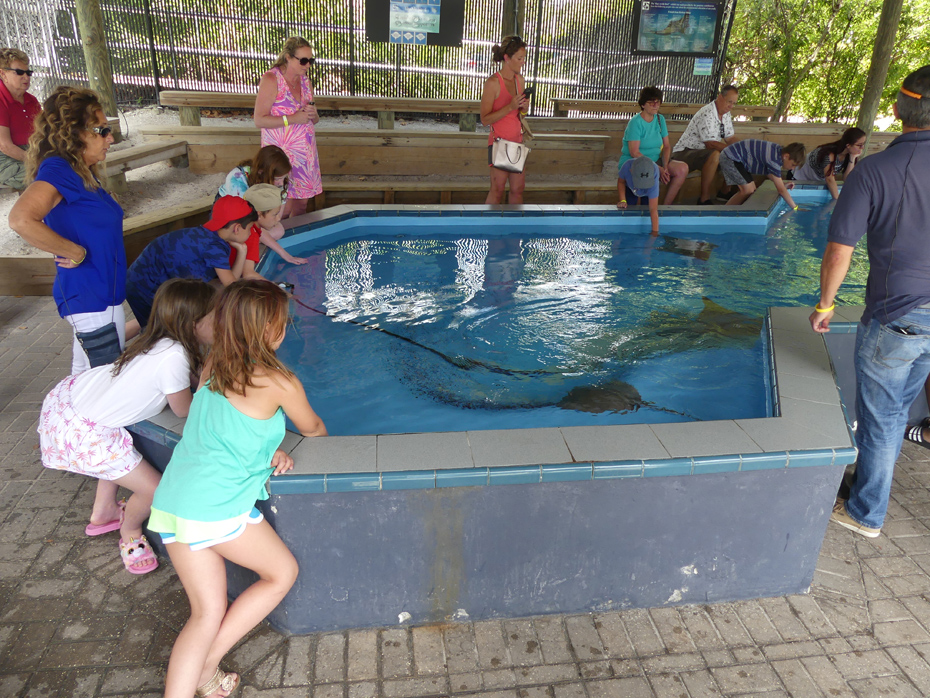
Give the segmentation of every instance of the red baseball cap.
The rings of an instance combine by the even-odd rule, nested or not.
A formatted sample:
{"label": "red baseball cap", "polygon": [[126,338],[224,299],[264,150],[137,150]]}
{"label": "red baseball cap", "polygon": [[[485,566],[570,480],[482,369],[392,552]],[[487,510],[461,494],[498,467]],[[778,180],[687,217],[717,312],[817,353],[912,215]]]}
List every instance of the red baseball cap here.
{"label": "red baseball cap", "polygon": [[209,230],[215,232],[228,225],[231,221],[235,221],[245,217],[254,212],[252,205],[244,199],[236,196],[231,196],[227,195],[216,200],[213,206],[211,217],[207,222],[202,225]]}

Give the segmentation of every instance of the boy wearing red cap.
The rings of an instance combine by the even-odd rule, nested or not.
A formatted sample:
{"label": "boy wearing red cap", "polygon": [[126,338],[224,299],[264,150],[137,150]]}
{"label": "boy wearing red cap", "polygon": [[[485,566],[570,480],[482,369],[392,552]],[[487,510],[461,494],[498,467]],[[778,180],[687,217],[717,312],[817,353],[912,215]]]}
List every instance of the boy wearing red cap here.
{"label": "boy wearing red cap", "polygon": [[[142,328],[146,326],[155,292],[162,283],[173,278],[194,278],[209,282],[217,278],[225,287],[241,275],[246,256],[246,241],[249,237],[251,224],[257,220],[257,213],[252,205],[241,197],[223,196],[214,203],[210,220],[201,226],[177,230],[158,237],[150,243],[128,269],[126,284],[126,298]],[[236,269],[231,269],[229,259],[233,247],[238,251]]]}

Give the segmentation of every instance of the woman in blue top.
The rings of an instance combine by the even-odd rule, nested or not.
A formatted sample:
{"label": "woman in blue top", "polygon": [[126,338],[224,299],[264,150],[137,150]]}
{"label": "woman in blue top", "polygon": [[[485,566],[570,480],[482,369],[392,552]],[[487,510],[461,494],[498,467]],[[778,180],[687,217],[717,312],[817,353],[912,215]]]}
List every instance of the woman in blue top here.
{"label": "woman in blue top", "polygon": [[[309,404],[301,383],[274,355],[284,338],[288,317],[288,296],[277,285],[266,280],[250,279],[235,281],[222,291],[214,311],[213,345],[180,440],[155,493],[149,527],[160,534],[189,599],[192,615],[176,640],[168,663],[165,698],[198,696],[227,695],[238,686],[238,675],[224,673],[218,666],[224,654],[276,607],[295,582],[298,570],[296,560],[255,506],[256,500],[267,499],[265,484],[270,475],[283,473],[293,467],[293,460],[279,448],[285,433],[285,414],[303,436],[326,436],[326,428]],[[227,608],[226,559],[255,572],[260,577]]]}
{"label": "woman in blue top", "polygon": [[[97,96],[92,90],[61,85],[46,99],[28,144],[26,164],[28,186],[10,212],[9,226],[32,245],[55,255],[57,270],[53,291],[60,315],[72,325],[76,333],[92,332],[114,322],[120,349],[125,345],[125,321],[122,305],[125,295],[126,261],[123,239],[123,210],[101,185],[98,167],[104,160],[113,138]],[[92,367],[90,360],[75,335],[71,374],[77,374]]]}
{"label": "woman in blue top", "polygon": [[648,86],[641,90],[638,101],[642,112],[630,120],[624,132],[622,150],[618,168],[623,166],[626,161],[642,156],[648,157],[659,165],[660,182],[668,185],[664,205],[670,205],[676,197],[688,174],[688,168],[685,163],[671,159],[671,147],[664,117],[658,113],[663,99],[663,93],[658,87]]}

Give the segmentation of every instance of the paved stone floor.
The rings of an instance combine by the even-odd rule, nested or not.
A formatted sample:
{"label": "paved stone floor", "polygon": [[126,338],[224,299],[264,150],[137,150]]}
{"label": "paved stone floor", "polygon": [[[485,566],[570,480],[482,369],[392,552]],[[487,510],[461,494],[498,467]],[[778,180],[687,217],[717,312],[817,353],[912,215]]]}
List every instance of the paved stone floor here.
{"label": "paved stone floor", "polygon": [[[486,698],[581,698],[746,696],[915,697],[930,695],[930,499],[930,452],[908,444],[900,461],[884,534],[873,542],[831,525],[828,530],[811,594],[711,605],[426,626],[355,630],[289,638],[261,626],[228,655],[227,667],[243,674],[242,697],[387,698],[421,696],[482,696]],[[49,299],[0,297],[0,588],[0,696],[159,696],[172,640],[188,615],[185,595],[169,564],[144,577],[133,577],[121,570],[114,535],[88,539],[83,533],[92,498],[94,481],[41,468],[34,423],[44,394],[67,373],[70,363],[70,333]]]}

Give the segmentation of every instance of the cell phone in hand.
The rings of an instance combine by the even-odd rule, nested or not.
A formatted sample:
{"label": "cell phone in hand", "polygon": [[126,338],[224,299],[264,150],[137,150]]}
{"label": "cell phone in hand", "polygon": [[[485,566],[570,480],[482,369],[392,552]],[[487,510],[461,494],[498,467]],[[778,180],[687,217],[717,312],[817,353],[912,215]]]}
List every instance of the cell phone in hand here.
{"label": "cell phone in hand", "polygon": [[530,98],[534,92],[535,88],[533,85],[530,85],[525,87],[523,93],[526,98]]}

